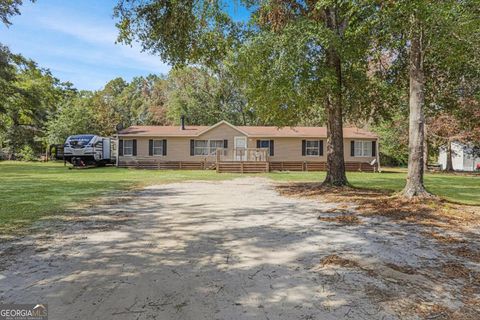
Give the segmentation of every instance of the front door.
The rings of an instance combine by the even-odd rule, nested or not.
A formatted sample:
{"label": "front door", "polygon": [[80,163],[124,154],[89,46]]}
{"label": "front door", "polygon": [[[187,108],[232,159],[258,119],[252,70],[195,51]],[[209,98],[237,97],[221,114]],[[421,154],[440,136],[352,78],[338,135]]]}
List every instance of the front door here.
{"label": "front door", "polygon": [[235,137],[234,138],[234,152],[235,160],[238,161],[245,161],[246,159],[247,138],[244,136],[237,136]]}

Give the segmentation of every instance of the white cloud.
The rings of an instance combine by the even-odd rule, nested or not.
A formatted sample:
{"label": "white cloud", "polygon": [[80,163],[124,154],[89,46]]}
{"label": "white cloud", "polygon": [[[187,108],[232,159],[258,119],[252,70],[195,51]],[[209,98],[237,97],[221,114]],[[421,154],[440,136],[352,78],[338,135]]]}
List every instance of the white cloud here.
{"label": "white cloud", "polygon": [[39,1],[31,5],[27,3],[22,11],[22,15],[15,18],[14,25],[7,30],[7,36],[3,41],[9,45],[13,50],[37,61],[40,66],[49,68],[64,81],[70,81],[81,89],[97,89],[104,85],[107,81],[120,76],[128,80],[135,76],[145,75],[149,73],[168,73],[170,66],[162,62],[159,57],[141,51],[139,44],[134,44],[132,47],[115,43],[117,32],[114,21],[111,17],[110,9],[102,0],[101,5],[95,0],[76,3],[74,2],[63,5],[61,1],[57,4],[53,1]]}
{"label": "white cloud", "polygon": [[77,21],[71,17],[60,17],[55,14],[48,16],[42,16],[37,19],[41,27],[66,34],[70,35],[87,42],[94,44],[106,45],[115,43],[116,33],[114,28],[107,26],[91,25],[95,22],[89,22],[84,20],[80,21]]}
{"label": "white cloud", "polygon": [[132,59],[137,65],[161,72],[166,72],[171,68],[161,61],[159,57],[153,56],[145,52],[141,52],[139,45],[128,46],[115,43],[117,35],[117,31],[112,20],[112,25],[102,25],[94,21],[72,19],[70,16],[68,19],[56,16],[42,17],[38,19],[41,27],[72,36],[76,38],[92,45],[92,49],[99,48],[103,53],[101,57],[105,63],[110,64],[112,59],[118,63],[119,57],[123,59],[126,65],[132,66]]}

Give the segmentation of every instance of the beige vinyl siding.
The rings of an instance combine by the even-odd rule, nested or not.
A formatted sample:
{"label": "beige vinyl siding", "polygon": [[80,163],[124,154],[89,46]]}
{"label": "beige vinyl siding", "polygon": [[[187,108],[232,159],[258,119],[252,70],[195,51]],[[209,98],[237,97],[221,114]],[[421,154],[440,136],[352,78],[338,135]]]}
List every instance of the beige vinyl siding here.
{"label": "beige vinyl siding", "polygon": [[244,134],[226,124],[220,124],[220,125],[206,132],[195,138],[195,139],[204,140],[222,140],[227,139],[230,148],[230,142],[232,145],[232,149],[234,141],[233,140],[235,136],[245,136]]}
{"label": "beige vinyl siding", "polygon": [[183,137],[168,137],[164,139],[168,140],[167,141],[167,154],[163,158],[169,161],[191,161],[190,152],[190,139]]}
{"label": "beige vinyl siding", "polygon": [[146,156],[150,155],[149,154],[149,139],[137,139],[137,157],[145,155]]}

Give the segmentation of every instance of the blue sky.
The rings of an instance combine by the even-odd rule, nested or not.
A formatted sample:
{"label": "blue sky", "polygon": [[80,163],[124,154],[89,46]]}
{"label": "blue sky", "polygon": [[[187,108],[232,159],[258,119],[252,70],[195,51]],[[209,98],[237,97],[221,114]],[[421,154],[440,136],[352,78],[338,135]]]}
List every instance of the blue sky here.
{"label": "blue sky", "polygon": [[[160,58],[141,51],[139,45],[130,46],[115,44],[117,33],[112,15],[116,0],[87,0],[77,1],[55,0],[37,0],[34,4],[25,1],[21,9],[21,15],[12,18],[13,25],[8,28],[0,24],[0,41],[8,46],[12,52],[21,54],[36,61],[40,67],[49,68],[55,76],[63,81],[71,81],[76,88],[94,90],[102,88],[108,81],[116,77],[122,77],[127,80],[137,76],[147,75],[151,73],[168,73],[170,66],[160,60]],[[231,11],[234,17],[238,19],[244,19],[248,14],[245,9],[233,4]]]}

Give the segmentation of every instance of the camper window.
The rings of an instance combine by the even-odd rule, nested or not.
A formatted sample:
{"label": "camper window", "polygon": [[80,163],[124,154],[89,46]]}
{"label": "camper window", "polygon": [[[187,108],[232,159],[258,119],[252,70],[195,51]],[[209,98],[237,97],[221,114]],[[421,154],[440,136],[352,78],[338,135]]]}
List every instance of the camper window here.
{"label": "camper window", "polygon": [[162,156],[163,154],[163,140],[154,140],[153,143],[153,155],[158,156]]}
{"label": "camper window", "polygon": [[132,156],[133,154],[133,140],[123,140],[123,155],[126,156]]}
{"label": "camper window", "polygon": [[85,146],[92,140],[94,136],[92,135],[80,135],[78,136],[72,136],[67,139],[67,143],[72,147],[75,148],[80,148]]}

